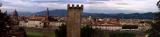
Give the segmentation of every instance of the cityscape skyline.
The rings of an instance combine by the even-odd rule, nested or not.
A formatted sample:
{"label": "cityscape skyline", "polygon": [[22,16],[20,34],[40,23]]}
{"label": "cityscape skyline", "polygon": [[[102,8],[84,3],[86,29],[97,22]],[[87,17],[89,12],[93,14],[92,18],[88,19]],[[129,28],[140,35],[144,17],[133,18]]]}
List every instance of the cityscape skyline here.
{"label": "cityscape skyline", "polygon": [[[160,14],[159,9],[160,11],[160,0],[0,0],[0,25],[1,23],[0,30],[0,37],[159,37],[160,29],[159,31],[160,25],[159,26],[160,21],[159,19]],[[117,13],[119,14],[116,14]]]}
{"label": "cityscape skyline", "polygon": [[111,13],[143,13],[150,12],[154,12],[158,11],[158,9],[155,4],[157,4],[155,3],[159,0],[68,0],[70,1],[64,0],[1,0],[2,4],[3,4],[1,8],[3,10],[1,11],[6,11],[6,9],[9,13],[10,12],[16,9],[17,11],[22,12],[31,12],[33,13],[43,11],[47,8],[51,9],[49,10],[60,9],[66,9],[65,5],[66,6],[68,3],[75,3],[73,4],[77,3],[75,4],[79,3],[84,5],[84,12],[93,13],[108,13],[106,14]]}

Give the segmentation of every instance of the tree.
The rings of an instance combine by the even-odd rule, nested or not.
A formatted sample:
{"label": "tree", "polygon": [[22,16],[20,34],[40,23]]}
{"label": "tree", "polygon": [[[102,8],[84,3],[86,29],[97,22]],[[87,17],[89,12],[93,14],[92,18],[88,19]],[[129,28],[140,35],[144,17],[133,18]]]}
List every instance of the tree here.
{"label": "tree", "polygon": [[114,32],[109,35],[112,37],[135,37],[135,34],[130,32]]}
{"label": "tree", "polygon": [[[81,28],[81,37],[91,37],[93,34],[95,30],[90,27],[92,26],[87,25]],[[60,28],[55,30],[56,36],[57,37],[66,37],[66,32],[67,34],[66,29],[66,25],[62,24],[64,25],[58,27]]]}
{"label": "tree", "polygon": [[155,19],[154,23],[151,23],[151,27],[153,27],[146,32],[149,34],[149,37],[160,37],[160,12],[156,13],[155,14],[154,21]]}
{"label": "tree", "polygon": [[87,25],[81,28],[81,37],[91,37],[94,33],[95,31],[91,26]]}
{"label": "tree", "polygon": [[149,36],[147,37],[160,37],[160,33],[156,30],[155,29],[152,29],[148,30],[148,32]]}
{"label": "tree", "polygon": [[160,1],[158,1],[156,5],[158,6],[159,9],[160,7]]}
{"label": "tree", "polygon": [[58,27],[60,28],[55,30],[56,37],[66,37],[66,32],[67,34],[66,29],[66,25],[62,24],[62,25]]}
{"label": "tree", "polygon": [[[152,28],[153,29],[148,30],[149,36],[150,37],[160,37],[160,12],[156,13],[155,14],[154,21],[155,19],[154,23],[151,24]],[[160,9],[160,1],[158,1],[157,4],[156,4],[159,9]]]}
{"label": "tree", "polygon": [[0,10],[0,37],[4,37],[7,36],[7,31],[10,29],[6,26],[9,25],[10,21],[9,23],[9,16],[6,15],[8,14],[2,13]]}
{"label": "tree", "polygon": [[[155,28],[155,30],[160,31],[160,24],[159,26],[160,22],[160,12],[156,13],[155,12],[155,17],[154,18],[155,22],[152,26],[154,30]],[[157,5],[160,10],[160,1],[159,2],[158,0]]]}

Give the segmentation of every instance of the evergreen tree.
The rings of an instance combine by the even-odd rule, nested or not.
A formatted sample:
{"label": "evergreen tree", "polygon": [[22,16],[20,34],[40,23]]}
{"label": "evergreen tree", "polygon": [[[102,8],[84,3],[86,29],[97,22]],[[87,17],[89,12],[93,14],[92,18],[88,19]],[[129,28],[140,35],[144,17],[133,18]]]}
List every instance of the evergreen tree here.
{"label": "evergreen tree", "polygon": [[0,10],[0,37],[4,37],[7,36],[7,31],[10,29],[6,26],[10,23],[9,20],[9,15],[8,17],[6,13],[2,13]]}

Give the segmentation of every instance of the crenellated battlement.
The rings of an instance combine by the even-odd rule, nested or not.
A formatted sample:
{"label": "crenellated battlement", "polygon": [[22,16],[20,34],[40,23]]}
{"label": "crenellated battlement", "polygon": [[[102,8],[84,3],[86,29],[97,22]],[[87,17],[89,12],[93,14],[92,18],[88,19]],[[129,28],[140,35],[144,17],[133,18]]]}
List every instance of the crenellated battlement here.
{"label": "crenellated battlement", "polygon": [[68,4],[67,7],[69,9],[83,9],[83,5],[79,4],[76,5],[72,4]]}

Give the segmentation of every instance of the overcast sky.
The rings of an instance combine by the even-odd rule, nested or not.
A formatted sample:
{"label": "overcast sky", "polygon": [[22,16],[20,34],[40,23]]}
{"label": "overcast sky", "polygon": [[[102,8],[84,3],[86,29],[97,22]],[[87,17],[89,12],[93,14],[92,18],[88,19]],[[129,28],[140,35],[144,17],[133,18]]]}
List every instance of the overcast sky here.
{"label": "overcast sky", "polygon": [[80,3],[84,5],[84,12],[95,13],[138,13],[153,12],[158,11],[156,4],[156,2],[159,0],[0,0],[1,3],[2,1],[2,5],[3,4],[1,8],[3,11],[8,10],[8,11],[12,11],[16,9],[17,11],[28,12],[37,12],[45,10],[47,8],[51,9],[49,10],[58,9],[66,9],[66,4],[71,3],[77,4],[77,3],[79,4]]}

